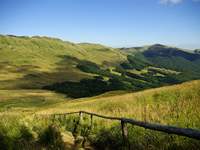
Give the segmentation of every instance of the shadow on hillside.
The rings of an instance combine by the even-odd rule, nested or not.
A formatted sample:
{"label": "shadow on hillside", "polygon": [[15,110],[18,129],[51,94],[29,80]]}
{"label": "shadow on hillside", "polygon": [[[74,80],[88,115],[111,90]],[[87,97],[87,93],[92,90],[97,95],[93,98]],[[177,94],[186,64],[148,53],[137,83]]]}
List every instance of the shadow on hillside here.
{"label": "shadow on hillside", "polygon": [[87,73],[81,72],[81,71],[77,69],[75,65],[80,61],[74,57],[66,56],[58,56],[63,59],[55,65],[57,65],[57,67],[51,72],[46,72],[38,71],[39,67],[32,65],[25,65],[18,67],[14,65],[12,65],[7,62],[0,63],[0,70],[4,71],[5,70],[10,73],[20,73],[24,74],[24,76],[20,78],[18,78],[14,80],[0,80],[0,89],[39,89],[47,85],[59,82],[70,81],[78,81],[84,78],[92,78]]}
{"label": "shadow on hillside", "polygon": [[[0,80],[0,89],[45,89],[67,94],[69,96],[75,98],[85,97],[98,95],[108,91],[119,90],[132,90],[136,91],[166,85],[177,83],[181,82],[175,78],[174,79],[174,75],[168,75],[163,73],[156,70],[149,70],[148,68],[148,73],[143,74],[139,75],[129,72],[125,69],[134,68],[140,70],[149,65],[148,63],[140,61],[137,65],[135,65],[136,61],[132,56],[128,57],[129,61],[122,63],[126,67],[121,66],[117,71],[117,68],[114,70],[120,74],[115,74],[109,69],[105,69],[105,68],[90,61],[85,60],[81,60],[71,56],[60,55],[61,60],[56,64],[58,66],[51,72],[45,72],[39,71],[37,66],[31,65],[24,65],[20,67],[12,66],[9,71],[12,72],[19,72],[25,74],[23,77],[12,80]],[[165,76],[153,76],[159,73]]]}
{"label": "shadow on hillside", "polygon": [[[0,81],[0,84],[7,86],[7,89],[41,89],[43,88],[48,90],[52,90],[57,92],[64,93],[71,97],[76,98],[92,96],[98,95],[108,91],[117,90],[127,90],[133,88],[119,78],[120,76],[113,75],[110,71],[103,69],[98,65],[92,62],[78,59],[74,57],[68,56],[58,56],[63,59],[57,63],[57,68],[52,72],[39,72],[34,66],[28,65],[17,68],[16,70],[22,71],[20,72],[26,74],[21,78],[13,80]],[[91,76],[87,73],[94,74],[95,78],[91,78]],[[104,80],[103,76],[108,77],[108,81]]]}

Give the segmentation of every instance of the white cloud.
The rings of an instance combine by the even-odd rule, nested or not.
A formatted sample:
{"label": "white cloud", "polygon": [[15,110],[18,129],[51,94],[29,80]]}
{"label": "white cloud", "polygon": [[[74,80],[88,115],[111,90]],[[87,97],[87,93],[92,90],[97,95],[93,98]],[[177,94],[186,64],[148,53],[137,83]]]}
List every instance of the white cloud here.
{"label": "white cloud", "polygon": [[[184,1],[185,0],[159,0],[161,4],[172,4],[173,5],[178,4]],[[200,2],[200,0],[190,0],[193,2]]]}
{"label": "white cloud", "polygon": [[178,4],[182,2],[184,0],[160,0],[160,3],[163,4]]}

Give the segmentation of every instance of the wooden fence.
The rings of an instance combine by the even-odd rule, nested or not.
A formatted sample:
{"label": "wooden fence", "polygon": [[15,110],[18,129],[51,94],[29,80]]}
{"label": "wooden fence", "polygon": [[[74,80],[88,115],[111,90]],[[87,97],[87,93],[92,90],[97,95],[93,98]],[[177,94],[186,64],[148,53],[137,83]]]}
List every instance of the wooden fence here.
{"label": "wooden fence", "polygon": [[82,119],[82,114],[90,115],[90,125],[92,129],[93,123],[93,116],[105,119],[121,121],[121,125],[123,140],[126,141],[128,137],[128,133],[127,124],[130,124],[152,130],[164,132],[168,134],[173,134],[187,137],[195,139],[200,140],[200,130],[188,128],[183,128],[172,126],[157,124],[150,123],[142,121],[138,121],[133,119],[116,117],[113,117],[101,115],[94,113],[92,113],[84,111],[77,111],[79,112],[74,112],[59,114],[54,114],[53,113],[54,117],[58,115],[60,116],[64,115],[79,114],[79,119],[75,126],[75,130],[80,123],[81,123]]}

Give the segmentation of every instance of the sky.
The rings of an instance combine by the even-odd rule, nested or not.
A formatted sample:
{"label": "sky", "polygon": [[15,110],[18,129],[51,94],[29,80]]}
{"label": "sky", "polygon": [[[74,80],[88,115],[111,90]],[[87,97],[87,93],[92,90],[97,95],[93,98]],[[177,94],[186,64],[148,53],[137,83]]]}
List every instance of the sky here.
{"label": "sky", "polygon": [[100,43],[108,46],[117,47],[127,47],[147,45],[158,43],[188,49],[193,49],[200,48],[200,0],[0,0],[0,34],[7,34],[33,36],[35,35],[55,37],[68,41],[75,42],[81,42]]}

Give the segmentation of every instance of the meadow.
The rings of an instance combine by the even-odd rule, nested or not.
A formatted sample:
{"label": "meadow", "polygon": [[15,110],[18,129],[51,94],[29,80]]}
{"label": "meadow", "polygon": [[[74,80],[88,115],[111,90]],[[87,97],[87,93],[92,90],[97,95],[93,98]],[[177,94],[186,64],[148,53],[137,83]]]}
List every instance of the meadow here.
{"label": "meadow", "polygon": [[[8,91],[1,102],[1,118],[0,122],[1,128],[1,138],[4,139],[4,147],[17,143],[19,149],[28,149],[33,149],[37,148],[40,149],[44,148],[48,149],[55,148],[56,145],[64,145],[61,149],[71,148],[70,149],[83,147],[90,149],[159,149],[200,149],[199,141],[188,138],[152,131],[138,127],[128,125],[128,142],[128,146],[123,144],[121,132],[120,122],[114,121],[109,121],[102,119],[94,118],[94,126],[91,131],[89,127],[90,121],[89,122],[90,116],[84,115],[82,125],[78,127],[76,133],[73,132],[78,115],[75,115],[63,117],[52,118],[51,114],[58,113],[73,112],[83,110],[109,116],[114,116],[130,118],[149,122],[188,128],[200,129],[200,116],[199,112],[200,100],[200,81],[197,80],[176,85],[141,91],[139,92],[129,93],[122,91],[109,92],[99,96],[88,98],[74,99],[70,99],[61,94],[45,91],[21,91],[21,93]],[[45,140],[51,138],[58,142],[45,143]],[[40,95],[45,97],[41,103],[35,103],[31,101],[41,101],[42,98],[38,96]],[[26,141],[29,136],[32,137],[30,141]],[[21,96],[25,99],[22,104]],[[84,138],[86,141],[83,145]],[[7,91],[0,91],[4,93]],[[24,128],[28,130],[23,131]],[[65,144],[58,144],[62,142]],[[50,135],[56,135],[56,137]]]}
{"label": "meadow", "polygon": [[199,141],[187,138],[149,130],[134,126],[128,124],[128,139],[126,145],[123,141],[121,131],[121,125],[119,121],[109,121],[94,117],[93,127],[90,126],[90,116],[84,114],[81,126],[76,126],[78,119],[78,115],[60,116],[53,118],[54,114],[78,111],[86,111],[103,115],[119,117],[131,118],[142,121],[186,128],[200,129],[200,114],[199,110],[200,104],[200,80],[195,80],[200,78],[200,70],[199,66],[200,58],[199,54],[191,51],[185,51],[181,49],[158,44],[143,47],[123,48],[115,48],[104,46],[99,44],[83,43],[74,43],[65,41],[55,38],[34,36],[32,37],[8,35],[0,35],[0,142],[0,149],[74,149],[144,149],[200,149]]}

